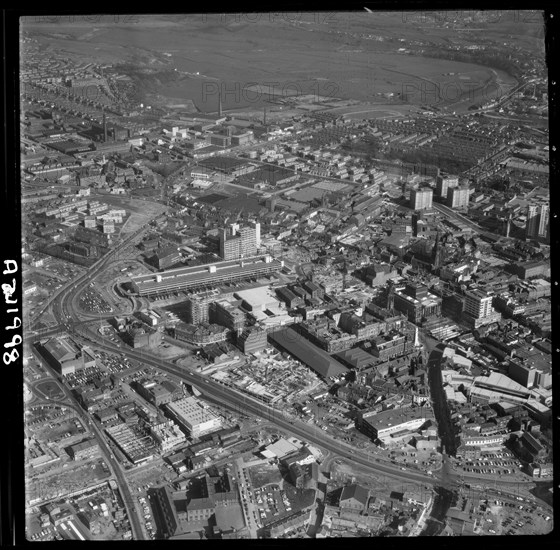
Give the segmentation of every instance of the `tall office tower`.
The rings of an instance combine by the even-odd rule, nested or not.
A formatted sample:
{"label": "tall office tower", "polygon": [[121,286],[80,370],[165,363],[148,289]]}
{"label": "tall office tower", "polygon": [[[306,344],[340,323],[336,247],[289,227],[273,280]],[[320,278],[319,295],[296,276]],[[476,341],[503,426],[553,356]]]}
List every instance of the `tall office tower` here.
{"label": "tall office tower", "polygon": [[259,227],[243,227],[239,229],[237,223],[232,226],[232,234],[228,235],[225,229],[220,234],[220,256],[225,260],[232,260],[251,257],[257,255],[257,233],[260,242],[260,224],[255,224]]}
{"label": "tall office tower", "polygon": [[443,198],[447,198],[447,193],[449,186],[449,182],[448,178],[443,175],[436,176],[436,184],[435,193],[437,197]]}
{"label": "tall office tower", "polygon": [[436,182],[436,196],[443,198],[447,198],[448,184],[448,179],[443,176],[438,176]]}
{"label": "tall office tower", "polygon": [[484,319],[490,316],[494,313],[492,306],[492,302],[493,298],[486,293],[479,290],[475,290],[466,293],[465,305],[464,310],[469,316],[476,320]]}
{"label": "tall office tower", "polygon": [[225,229],[220,234],[220,256],[225,260],[231,260],[240,258],[241,242],[241,235],[228,235]]}
{"label": "tall office tower", "polygon": [[470,191],[468,187],[457,187],[455,188],[449,188],[447,192],[447,206],[451,208],[462,208],[468,205]]}
{"label": "tall office tower", "polygon": [[415,189],[411,190],[410,199],[410,208],[414,210],[420,210],[432,208],[433,190],[430,188],[424,187],[426,188]]}
{"label": "tall office tower", "polygon": [[261,227],[260,222],[251,221],[249,226],[255,229],[255,240],[256,246],[258,249],[261,245]]}
{"label": "tall office tower", "polygon": [[458,186],[458,176],[438,175],[436,179],[436,196],[443,198],[447,198],[449,189],[453,188]]}
{"label": "tall office tower", "polygon": [[549,205],[544,204],[540,206],[540,210],[538,228],[538,237],[546,237],[548,232],[549,218]]}
{"label": "tall office tower", "polygon": [[530,239],[537,237],[539,230],[539,217],[538,206],[533,204],[528,206],[527,220],[526,225],[526,238]]}
{"label": "tall office tower", "polygon": [[204,322],[208,322],[209,316],[210,304],[214,301],[216,297],[214,292],[205,292],[191,296],[188,301],[188,308],[187,312],[188,316],[188,322],[195,325]]}
{"label": "tall office tower", "polygon": [[[257,254],[256,233],[256,228],[252,227],[244,227],[239,230],[239,234],[241,238],[241,248],[240,253],[242,258],[254,256]],[[260,225],[259,227],[259,233],[260,231]]]}

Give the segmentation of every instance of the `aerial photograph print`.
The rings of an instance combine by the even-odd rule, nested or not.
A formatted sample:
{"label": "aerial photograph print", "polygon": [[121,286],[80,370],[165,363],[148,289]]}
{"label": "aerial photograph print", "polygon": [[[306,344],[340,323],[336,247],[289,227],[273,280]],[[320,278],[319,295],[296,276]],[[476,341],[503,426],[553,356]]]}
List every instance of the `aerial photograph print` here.
{"label": "aerial photograph print", "polygon": [[553,535],[553,380],[551,322],[554,280],[551,276],[551,211],[549,145],[549,78],[546,9],[389,10],[365,7],[346,11],[280,11],[21,15],[16,33],[19,46],[18,149],[21,202],[22,398],[22,529],[26,541],[144,541],[236,539],[270,539],[393,538],[484,536],[484,544],[504,543],[503,536],[536,536],[547,547]]}

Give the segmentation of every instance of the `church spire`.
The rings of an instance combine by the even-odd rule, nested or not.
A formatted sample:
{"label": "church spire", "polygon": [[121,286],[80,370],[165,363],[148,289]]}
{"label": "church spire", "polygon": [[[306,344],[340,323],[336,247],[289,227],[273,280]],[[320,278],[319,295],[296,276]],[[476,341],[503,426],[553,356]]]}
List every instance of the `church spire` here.
{"label": "church spire", "polygon": [[392,313],[390,314],[394,314],[394,285],[390,284],[389,291],[387,303],[387,309]]}
{"label": "church spire", "polygon": [[440,232],[438,231],[436,235],[436,239],[432,251],[432,263],[434,268],[437,268],[441,267],[442,263],[443,248],[442,248],[440,240]]}

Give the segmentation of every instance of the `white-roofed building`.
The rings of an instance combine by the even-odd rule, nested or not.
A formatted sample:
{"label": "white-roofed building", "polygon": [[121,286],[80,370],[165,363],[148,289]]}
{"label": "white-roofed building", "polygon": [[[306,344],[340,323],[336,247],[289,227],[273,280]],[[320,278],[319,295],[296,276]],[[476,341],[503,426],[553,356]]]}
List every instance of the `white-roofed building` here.
{"label": "white-roofed building", "polygon": [[264,456],[276,457],[280,459],[300,449],[300,447],[294,444],[283,438],[266,447],[266,455]]}
{"label": "white-roofed building", "polygon": [[203,407],[199,401],[193,397],[186,397],[168,404],[165,407],[178,423],[184,426],[189,432],[192,437],[197,437],[218,430],[222,427],[222,423],[221,419]]}

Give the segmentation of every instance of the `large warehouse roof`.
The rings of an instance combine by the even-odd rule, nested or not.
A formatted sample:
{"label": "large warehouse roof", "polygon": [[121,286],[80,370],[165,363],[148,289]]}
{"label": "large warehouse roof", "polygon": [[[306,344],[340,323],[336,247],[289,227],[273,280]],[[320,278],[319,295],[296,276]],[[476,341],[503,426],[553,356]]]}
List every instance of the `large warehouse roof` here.
{"label": "large warehouse roof", "polygon": [[359,369],[375,364],[377,361],[377,359],[369,353],[364,350],[360,348],[355,348],[353,349],[349,349],[336,354],[335,357],[339,357],[343,362],[347,363],[353,367]]}
{"label": "large warehouse roof", "polygon": [[284,328],[270,333],[270,339],[281,348],[285,350],[304,363],[324,378],[337,377],[347,372],[349,370],[339,363],[327,353],[310,342],[291,328]]}
{"label": "large warehouse roof", "polygon": [[511,392],[522,394],[529,394],[529,390],[522,385],[516,382],[507,376],[495,372],[491,372],[490,376],[479,376],[474,379],[475,386],[506,393]]}
{"label": "large warehouse roof", "polygon": [[74,359],[79,353],[79,349],[70,340],[53,338],[44,345],[44,349],[48,351],[56,361],[60,362]]}
{"label": "large warehouse roof", "polygon": [[167,404],[166,407],[176,415],[181,420],[188,425],[189,429],[193,426],[206,423],[216,419],[216,416],[209,411],[202,407],[196,399],[192,397],[186,397]]}

